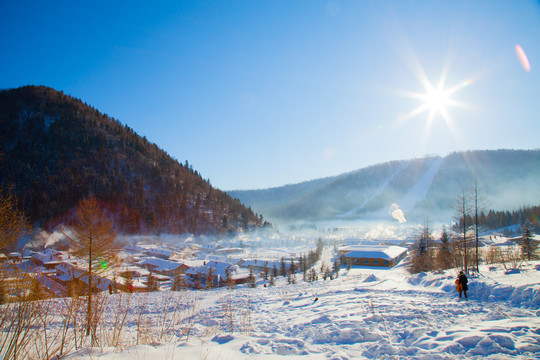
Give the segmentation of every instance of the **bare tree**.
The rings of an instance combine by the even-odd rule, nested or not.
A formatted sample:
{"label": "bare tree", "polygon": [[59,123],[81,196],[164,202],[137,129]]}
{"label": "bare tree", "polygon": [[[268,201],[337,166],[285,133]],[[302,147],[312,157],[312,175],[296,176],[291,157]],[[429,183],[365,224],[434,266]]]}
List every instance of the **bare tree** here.
{"label": "bare tree", "polygon": [[114,258],[112,251],[112,244],[116,237],[116,233],[113,229],[113,222],[106,217],[97,200],[94,196],[81,200],[78,205],[76,221],[71,224],[71,234],[63,233],[73,244],[74,254],[88,262],[88,277],[87,292],[88,296],[87,313],[86,336],[90,335],[92,327],[94,314],[92,310],[95,308],[92,303],[93,283],[93,278],[97,272],[108,267]]}
{"label": "bare tree", "polygon": [[468,269],[468,259],[469,255],[468,246],[469,239],[468,238],[468,231],[470,227],[468,223],[468,219],[470,216],[470,209],[467,200],[467,195],[464,189],[462,193],[456,197],[455,204],[456,220],[461,232],[462,237],[459,240],[456,245],[458,245],[462,253],[463,257],[463,267],[466,272]]}
{"label": "bare tree", "polygon": [[481,226],[479,218],[479,212],[481,212],[484,205],[486,201],[484,193],[479,188],[477,179],[475,177],[474,188],[471,194],[471,199],[474,204],[474,220],[475,242],[475,257],[476,271],[479,272],[479,261],[480,263],[479,254],[479,240],[480,226]]}

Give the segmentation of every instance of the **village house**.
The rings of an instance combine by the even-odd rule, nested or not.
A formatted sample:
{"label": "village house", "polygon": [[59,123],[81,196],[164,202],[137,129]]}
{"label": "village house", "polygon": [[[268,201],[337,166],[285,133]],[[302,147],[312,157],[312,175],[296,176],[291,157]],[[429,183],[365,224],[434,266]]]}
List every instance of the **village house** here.
{"label": "village house", "polygon": [[345,261],[345,263],[349,263],[353,266],[364,266],[387,267],[392,267],[398,264],[407,254],[407,249],[403,247],[397,246],[371,245],[350,245],[339,248],[339,251],[342,257]]}
{"label": "village house", "polygon": [[155,248],[149,248],[145,250],[145,252],[148,256],[157,257],[165,260],[169,260],[170,258],[174,253],[174,251],[165,248],[159,247]]}
{"label": "village house", "polygon": [[65,261],[71,261],[69,260],[75,261],[70,255],[65,252],[58,251],[50,248],[48,248],[43,251],[39,252],[33,252],[31,257],[36,267],[42,267],[48,270],[54,269],[60,264]]}
{"label": "village house", "polygon": [[[75,285],[80,287],[85,290],[89,283],[89,278],[87,269],[87,265],[79,260],[78,262],[72,261],[64,261],[55,267],[56,272],[56,276],[48,276],[53,280],[61,284],[64,288],[66,292]],[[92,292],[101,291],[109,291],[117,288],[117,284],[111,271],[103,271],[105,272],[97,273],[92,275]]]}
{"label": "village house", "polygon": [[[270,274],[274,267],[278,272],[281,271],[282,263],[281,261],[274,260],[256,259],[251,260],[246,260],[239,263],[240,266],[251,270],[256,274],[261,273],[259,274],[265,273]],[[290,260],[286,261],[284,260],[285,271],[288,272],[291,265]]]}
{"label": "village house", "polygon": [[150,273],[150,271],[146,269],[136,265],[131,265],[127,266],[123,266],[119,269],[118,274],[120,276],[125,278],[131,276],[132,279],[140,278],[148,276]]}
{"label": "village house", "polygon": [[236,284],[246,283],[250,273],[239,271],[238,267],[226,262],[213,261],[209,261],[200,266],[195,266],[190,268],[184,273],[188,284],[195,288],[207,287],[209,281],[211,281],[213,287],[225,286],[228,278]]}
{"label": "village house", "polygon": [[139,265],[144,267],[150,271],[157,274],[169,276],[173,276],[177,273],[183,274],[189,268],[186,264],[178,262],[153,257],[149,257],[141,261]]}

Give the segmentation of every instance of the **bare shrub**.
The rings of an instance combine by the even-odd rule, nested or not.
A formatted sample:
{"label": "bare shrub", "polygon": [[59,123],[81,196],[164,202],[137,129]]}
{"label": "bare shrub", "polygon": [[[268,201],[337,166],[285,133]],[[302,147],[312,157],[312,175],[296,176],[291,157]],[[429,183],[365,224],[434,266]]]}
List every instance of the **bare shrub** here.
{"label": "bare shrub", "polygon": [[514,269],[520,269],[523,263],[523,259],[520,253],[519,247],[515,246],[508,246],[500,249],[500,261],[505,269],[506,271]]}
{"label": "bare shrub", "polygon": [[[112,313],[107,313],[108,317],[103,317],[103,322],[101,323],[100,330],[102,342],[105,346],[110,346],[119,349],[123,349],[122,336],[124,327],[126,323],[131,305],[131,296],[122,294],[118,296],[114,297],[113,301],[109,296],[109,307]],[[110,321],[105,320],[110,318]]]}
{"label": "bare shrub", "polygon": [[26,358],[32,341],[32,335],[36,328],[39,324],[38,313],[34,303],[30,301],[16,301],[3,305],[0,309],[0,357],[3,359],[21,359]]}

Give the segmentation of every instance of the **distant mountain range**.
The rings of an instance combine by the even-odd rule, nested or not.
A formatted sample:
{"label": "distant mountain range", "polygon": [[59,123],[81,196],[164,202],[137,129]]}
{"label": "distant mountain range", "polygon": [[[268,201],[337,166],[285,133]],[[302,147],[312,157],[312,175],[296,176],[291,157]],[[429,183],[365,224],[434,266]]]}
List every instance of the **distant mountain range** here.
{"label": "distant mountain range", "polygon": [[126,126],[77,99],[50,88],[39,86],[27,86],[20,88],[0,91],[0,186],[4,189],[9,188],[17,196],[26,215],[34,225],[49,229],[69,218],[81,198],[94,194],[114,220],[117,230],[126,233],[220,233],[248,229],[263,226],[263,218],[223,191],[216,189],[186,162],[181,164]]}
{"label": "distant mountain range", "polygon": [[482,200],[482,207],[486,210],[511,210],[540,203],[540,150],[495,150],[491,151],[471,151],[454,153],[444,157],[428,157],[417,159],[390,162],[372,166],[337,176],[264,190],[232,191],[228,193],[262,214],[271,221],[279,223],[312,222],[343,223],[368,220],[423,223],[427,220],[431,222],[448,222],[455,214],[456,197],[475,188],[475,178]]}

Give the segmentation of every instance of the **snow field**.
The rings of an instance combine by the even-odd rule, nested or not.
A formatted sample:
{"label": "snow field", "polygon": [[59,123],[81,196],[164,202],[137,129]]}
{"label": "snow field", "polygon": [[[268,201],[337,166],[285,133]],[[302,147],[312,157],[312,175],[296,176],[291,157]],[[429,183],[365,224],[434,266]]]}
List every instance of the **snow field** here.
{"label": "snow field", "polygon": [[[470,300],[459,302],[454,287],[454,274],[450,271],[440,274],[426,274],[408,275],[402,267],[389,270],[367,269],[354,269],[342,272],[340,277],[331,281],[302,282],[298,274],[298,284],[288,285],[284,278],[279,278],[276,286],[254,288],[240,287],[234,290],[220,289],[193,292],[133,294],[144,307],[134,307],[133,314],[145,318],[153,335],[145,340],[138,334],[136,319],[127,322],[124,336],[131,344],[139,337],[139,345],[93,353],[91,358],[108,359],[176,358],[189,359],[281,359],[286,358],[337,359],[540,359],[540,321],[539,300],[540,272],[532,267],[519,274],[504,275],[502,270],[484,272],[477,278],[470,278]],[[67,358],[73,359],[90,356],[78,351]],[[155,330],[163,329],[163,336]]]}

